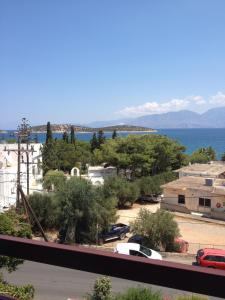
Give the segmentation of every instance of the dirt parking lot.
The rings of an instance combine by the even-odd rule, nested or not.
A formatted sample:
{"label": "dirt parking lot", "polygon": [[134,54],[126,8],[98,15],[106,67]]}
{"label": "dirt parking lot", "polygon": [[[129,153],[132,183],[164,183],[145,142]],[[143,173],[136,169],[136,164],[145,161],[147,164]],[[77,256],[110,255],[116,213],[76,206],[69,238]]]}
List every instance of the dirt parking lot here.
{"label": "dirt parking lot", "polygon": [[[196,253],[197,250],[201,248],[208,247],[220,248],[225,249],[225,221],[224,225],[207,222],[188,218],[188,214],[187,217],[175,217],[175,220],[179,223],[180,232],[183,238],[189,242],[189,253]],[[155,212],[159,208],[159,204],[146,204],[142,205],[135,203],[132,209],[118,210],[118,217],[119,215],[118,221],[123,223],[128,224],[136,218],[140,209],[145,208],[153,212]],[[113,245],[115,243],[109,243]]]}

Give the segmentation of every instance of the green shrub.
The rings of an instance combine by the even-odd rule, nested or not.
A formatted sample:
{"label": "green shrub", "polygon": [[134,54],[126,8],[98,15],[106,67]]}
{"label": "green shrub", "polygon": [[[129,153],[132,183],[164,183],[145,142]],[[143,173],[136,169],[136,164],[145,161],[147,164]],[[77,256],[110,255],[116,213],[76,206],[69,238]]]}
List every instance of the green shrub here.
{"label": "green shrub", "polygon": [[105,277],[101,277],[96,280],[94,286],[93,290],[93,294],[89,295],[88,298],[90,300],[108,300],[112,299],[111,294],[111,283],[110,278],[103,276]]}
{"label": "green shrub", "polygon": [[11,296],[17,298],[21,300],[29,300],[33,299],[34,295],[34,288],[32,285],[20,286],[11,285],[1,279],[0,280],[0,294],[6,295],[7,296]]}
{"label": "green shrub", "polygon": [[207,300],[208,298],[204,296],[194,295],[181,295],[175,298],[177,299],[174,300]]}
{"label": "green shrub", "polygon": [[139,287],[134,287],[130,288],[124,293],[119,294],[112,299],[114,300],[162,300],[163,298],[160,292],[161,291],[154,292],[149,288],[138,286]]}

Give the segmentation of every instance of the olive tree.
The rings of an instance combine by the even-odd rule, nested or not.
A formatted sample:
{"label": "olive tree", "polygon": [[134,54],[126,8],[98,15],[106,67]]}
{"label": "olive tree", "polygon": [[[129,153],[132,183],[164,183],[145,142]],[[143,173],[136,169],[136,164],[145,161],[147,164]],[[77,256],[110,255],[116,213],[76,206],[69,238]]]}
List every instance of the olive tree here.
{"label": "olive tree", "polygon": [[180,236],[178,225],[174,218],[173,214],[169,212],[162,210],[158,209],[155,214],[146,209],[141,209],[135,221],[131,223],[131,228],[133,233],[141,235],[145,238],[145,245],[150,248],[157,249],[161,249],[165,250],[169,247],[174,243],[174,239]]}
{"label": "olive tree", "polygon": [[59,236],[61,243],[88,243],[96,240],[96,235],[100,229],[107,226],[116,219],[116,200],[111,196],[107,196],[102,192],[101,188],[96,188],[89,182],[81,178],[73,177],[60,187],[59,191],[57,191],[55,195],[57,203],[58,209]]}

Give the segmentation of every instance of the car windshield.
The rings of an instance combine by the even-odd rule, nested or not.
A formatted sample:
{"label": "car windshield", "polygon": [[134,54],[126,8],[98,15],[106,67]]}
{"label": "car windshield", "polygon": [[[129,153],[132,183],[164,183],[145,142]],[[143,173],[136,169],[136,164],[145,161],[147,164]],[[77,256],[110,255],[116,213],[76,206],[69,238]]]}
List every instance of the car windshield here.
{"label": "car windshield", "polygon": [[152,255],[152,251],[148,248],[144,247],[145,246],[140,245],[140,251],[147,255],[147,256],[151,256]]}

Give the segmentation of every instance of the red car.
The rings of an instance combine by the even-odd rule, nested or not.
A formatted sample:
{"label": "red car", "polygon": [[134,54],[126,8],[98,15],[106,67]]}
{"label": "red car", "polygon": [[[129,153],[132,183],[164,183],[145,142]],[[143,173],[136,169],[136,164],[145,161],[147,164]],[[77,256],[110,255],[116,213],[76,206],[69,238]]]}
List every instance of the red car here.
{"label": "red car", "polygon": [[225,270],[225,250],[219,249],[209,248],[206,248],[198,250],[196,257],[196,261],[197,265],[205,267],[214,268]]}

